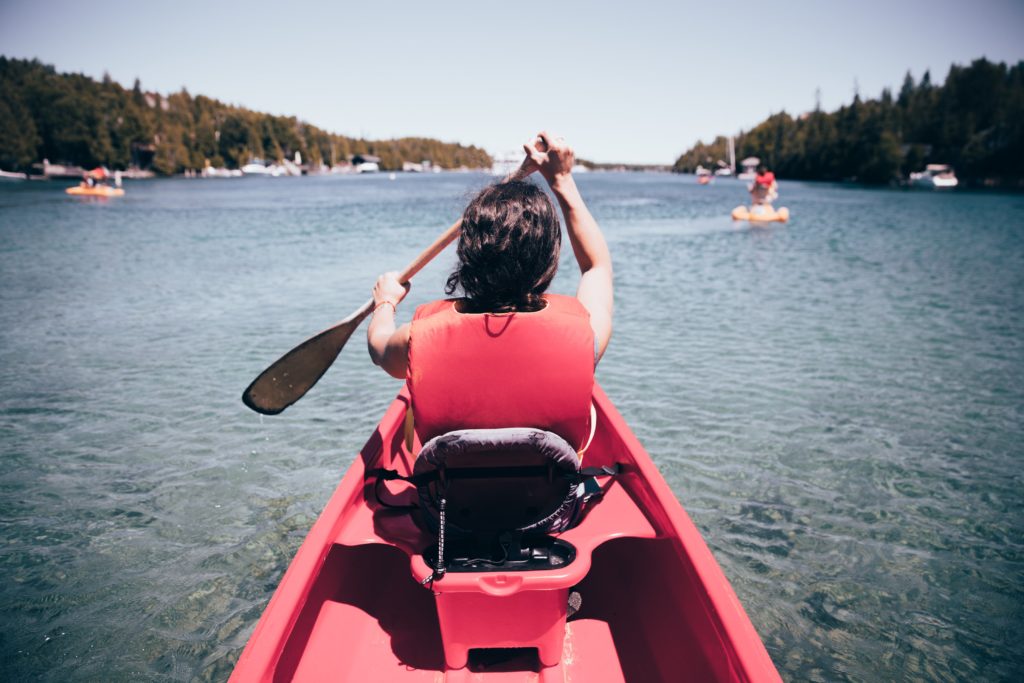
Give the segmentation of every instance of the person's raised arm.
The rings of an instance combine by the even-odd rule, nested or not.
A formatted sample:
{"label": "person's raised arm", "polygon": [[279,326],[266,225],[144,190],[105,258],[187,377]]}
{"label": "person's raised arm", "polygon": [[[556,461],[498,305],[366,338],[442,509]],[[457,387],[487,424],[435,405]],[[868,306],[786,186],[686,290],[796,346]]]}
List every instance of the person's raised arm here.
{"label": "person's raised arm", "polygon": [[532,163],[547,181],[560,204],[575,257],[582,272],[576,296],[589,313],[595,337],[597,359],[604,354],[612,333],[613,295],[612,261],[607,244],[599,227],[583,201],[571,173],[575,161],[574,152],[562,139],[543,132],[523,147]]}
{"label": "person's raised arm", "polygon": [[390,272],[379,276],[373,291],[374,310],[367,332],[368,349],[373,362],[394,377],[404,379],[406,375],[410,325],[406,324],[396,329],[395,319],[397,306],[409,290],[398,281],[398,273]]}

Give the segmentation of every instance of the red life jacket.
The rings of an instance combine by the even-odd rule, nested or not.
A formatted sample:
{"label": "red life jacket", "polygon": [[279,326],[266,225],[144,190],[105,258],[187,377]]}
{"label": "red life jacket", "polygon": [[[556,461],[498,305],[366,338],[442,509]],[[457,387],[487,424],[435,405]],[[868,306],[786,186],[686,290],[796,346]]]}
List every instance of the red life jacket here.
{"label": "red life jacket", "polygon": [[546,294],[547,307],[537,312],[501,314],[465,314],[457,311],[453,300],[437,301],[418,307],[412,321],[409,341],[407,381],[411,395],[415,429],[422,442],[455,429],[530,427],[551,431],[565,438],[574,448],[581,448],[589,435],[590,406],[594,382],[595,346],[588,312],[575,297]]}

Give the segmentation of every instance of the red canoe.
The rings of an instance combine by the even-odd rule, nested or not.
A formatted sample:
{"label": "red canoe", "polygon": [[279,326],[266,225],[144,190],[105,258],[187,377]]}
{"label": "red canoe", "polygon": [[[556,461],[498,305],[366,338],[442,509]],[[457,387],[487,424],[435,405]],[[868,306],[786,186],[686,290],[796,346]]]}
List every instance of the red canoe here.
{"label": "red canoe", "polygon": [[[384,467],[411,474],[417,442],[410,451],[404,438],[408,396],[404,391],[396,398],[309,533],[284,576],[237,663],[230,681],[425,681],[780,681],[778,673],[739,601],[706,544],[635,436],[602,390],[595,387],[597,429],[584,466],[622,465],[619,475],[598,478],[604,492],[578,525],[557,536],[575,549],[575,557],[558,566],[538,570],[450,572],[432,583],[424,552],[437,547],[437,538],[420,524],[419,513],[380,506],[367,470]],[[391,481],[385,487],[392,498],[411,503],[416,498],[408,483]],[[567,599],[571,590],[583,601],[577,612],[567,617]]]}

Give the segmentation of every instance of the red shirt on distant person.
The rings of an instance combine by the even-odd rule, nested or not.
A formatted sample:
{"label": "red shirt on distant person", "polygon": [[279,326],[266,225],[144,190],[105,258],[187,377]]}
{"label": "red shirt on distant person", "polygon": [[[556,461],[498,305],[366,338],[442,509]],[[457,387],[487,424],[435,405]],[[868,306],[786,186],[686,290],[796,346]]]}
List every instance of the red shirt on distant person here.
{"label": "red shirt on distant person", "polygon": [[749,188],[751,195],[753,206],[770,205],[778,196],[778,187],[774,173],[763,168],[758,168],[758,173],[753,183]]}

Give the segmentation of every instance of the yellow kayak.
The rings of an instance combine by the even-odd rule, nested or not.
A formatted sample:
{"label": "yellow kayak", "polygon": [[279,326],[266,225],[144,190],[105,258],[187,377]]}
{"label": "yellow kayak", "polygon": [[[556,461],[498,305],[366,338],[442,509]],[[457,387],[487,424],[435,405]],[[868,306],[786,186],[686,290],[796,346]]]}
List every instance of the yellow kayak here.
{"label": "yellow kayak", "polygon": [[738,206],[732,212],[732,218],[735,220],[743,220],[753,222],[786,222],[789,218],[789,210],[785,207],[781,207],[776,210],[769,206],[755,206],[751,207],[743,206]]}
{"label": "yellow kayak", "polygon": [[110,197],[117,197],[125,195],[124,189],[102,185],[98,185],[91,187],[84,185],[79,185],[65,189],[68,195],[85,196]]}

